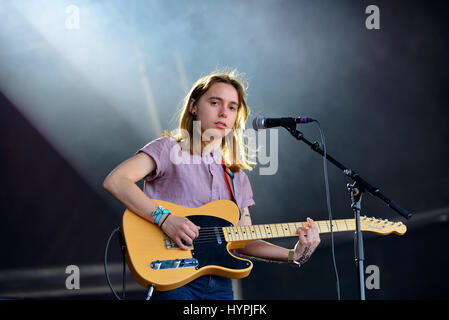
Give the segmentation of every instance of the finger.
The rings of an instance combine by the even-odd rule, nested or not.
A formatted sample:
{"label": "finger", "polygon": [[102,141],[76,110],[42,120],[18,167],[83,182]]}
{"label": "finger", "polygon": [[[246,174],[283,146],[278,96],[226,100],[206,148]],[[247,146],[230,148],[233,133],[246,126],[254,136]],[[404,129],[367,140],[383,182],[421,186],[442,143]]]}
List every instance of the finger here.
{"label": "finger", "polygon": [[308,240],[310,241],[315,241],[319,233],[316,226],[315,222],[312,219],[308,218],[307,219],[307,220],[309,223],[310,228],[308,230],[308,236],[309,234]]}
{"label": "finger", "polygon": [[[190,229],[192,228],[188,225],[184,225],[182,228],[182,231],[183,229],[185,235],[191,240],[191,239],[195,239],[197,236],[197,229]],[[186,242],[188,240],[183,237],[183,238]],[[189,243],[191,243],[190,241]]]}
{"label": "finger", "polygon": [[312,220],[314,219],[308,218],[307,219],[308,223],[309,222],[312,235],[313,239],[316,239],[320,237],[319,235],[320,233],[318,229],[318,227],[315,221]]}
{"label": "finger", "polygon": [[194,233],[195,234],[194,238],[198,237],[199,233],[199,231],[200,227],[196,225],[191,221],[187,219],[188,222],[187,223],[189,227]]}
{"label": "finger", "polygon": [[176,238],[175,241],[179,248],[183,250],[188,250],[189,248],[188,246],[184,245],[184,244],[181,239],[182,238]]}
{"label": "finger", "polygon": [[195,239],[187,234],[183,234],[185,235],[182,235],[182,238],[185,242],[186,243],[189,245],[192,245],[193,243],[193,239]]}
{"label": "finger", "polygon": [[307,239],[306,241],[306,234],[305,236],[306,229],[301,227],[298,230],[298,235],[300,243],[306,243]]}
{"label": "finger", "polygon": [[313,231],[318,231],[317,225],[314,221],[313,219],[309,218],[307,218],[307,220],[311,229],[315,230]]}

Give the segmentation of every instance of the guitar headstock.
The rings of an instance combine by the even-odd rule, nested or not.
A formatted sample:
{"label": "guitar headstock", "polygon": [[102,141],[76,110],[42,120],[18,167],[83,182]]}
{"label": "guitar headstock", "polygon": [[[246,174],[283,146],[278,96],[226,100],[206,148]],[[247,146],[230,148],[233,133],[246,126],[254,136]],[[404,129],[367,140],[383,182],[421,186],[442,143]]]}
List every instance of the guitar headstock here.
{"label": "guitar headstock", "polygon": [[407,227],[402,222],[398,222],[388,221],[388,219],[383,220],[372,217],[361,216],[360,221],[361,231],[368,231],[379,234],[384,235],[394,233],[398,235],[402,235],[406,233]]}

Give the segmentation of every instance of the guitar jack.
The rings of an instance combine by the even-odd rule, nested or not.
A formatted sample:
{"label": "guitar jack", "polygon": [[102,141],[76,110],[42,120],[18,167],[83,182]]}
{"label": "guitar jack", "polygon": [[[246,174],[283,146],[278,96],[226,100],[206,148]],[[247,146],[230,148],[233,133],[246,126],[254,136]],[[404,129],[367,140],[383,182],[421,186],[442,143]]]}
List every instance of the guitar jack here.
{"label": "guitar jack", "polygon": [[147,301],[150,300],[154,290],[155,286],[152,284],[151,284],[148,289],[148,291],[146,299]]}

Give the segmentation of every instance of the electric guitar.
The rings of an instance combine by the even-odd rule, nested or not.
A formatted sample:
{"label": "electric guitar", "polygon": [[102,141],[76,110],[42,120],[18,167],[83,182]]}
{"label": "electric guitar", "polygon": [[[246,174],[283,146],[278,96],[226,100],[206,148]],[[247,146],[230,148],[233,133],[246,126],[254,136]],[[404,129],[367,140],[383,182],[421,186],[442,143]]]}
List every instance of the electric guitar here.
{"label": "electric guitar", "polygon": [[[121,226],[127,249],[126,260],[133,276],[138,283],[146,288],[153,284],[156,291],[165,291],[175,289],[203,275],[217,275],[230,278],[243,278],[248,276],[253,266],[252,261],[238,257],[231,253],[232,249],[243,248],[247,242],[254,240],[297,236],[298,227],[309,227],[308,222],[297,222],[241,226],[237,226],[239,217],[239,210],[235,203],[229,200],[217,200],[200,207],[194,208],[185,207],[161,200],[153,200],[158,204],[169,210],[173,215],[187,217],[196,225],[200,226],[199,235],[188,250],[183,250],[177,247],[176,243],[163,233],[160,228],[127,209],[124,213]],[[394,233],[402,236],[406,231],[406,226],[401,222],[393,222],[373,218],[361,217],[360,221],[361,231],[368,231],[383,235]],[[332,220],[332,228],[334,232],[355,231],[355,219]],[[320,233],[330,233],[330,222],[326,221],[315,221]]]}

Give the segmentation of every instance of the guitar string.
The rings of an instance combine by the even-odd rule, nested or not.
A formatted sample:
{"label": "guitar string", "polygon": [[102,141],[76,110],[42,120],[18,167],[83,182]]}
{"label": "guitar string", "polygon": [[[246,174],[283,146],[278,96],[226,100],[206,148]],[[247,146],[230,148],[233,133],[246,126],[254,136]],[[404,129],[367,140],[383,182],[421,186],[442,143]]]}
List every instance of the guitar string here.
{"label": "guitar string", "polygon": [[[199,236],[192,241],[195,243],[214,243],[218,241],[217,234],[217,230],[222,241],[226,241],[225,232],[221,229],[224,227],[217,227],[217,229],[214,227],[210,228],[205,228],[201,229]],[[250,232],[246,233],[246,231],[241,231],[240,233],[236,232],[226,232],[229,238],[235,237],[233,238],[239,238],[231,241],[251,240],[251,237],[255,236],[254,240],[255,239],[264,238],[274,238],[288,236],[296,236],[296,234],[285,234],[280,234],[279,230],[276,229],[277,233],[270,232],[263,234],[260,232],[258,233],[262,236],[259,237],[255,231]],[[212,229],[207,231],[203,229]]]}
{"label": "guitar string", "polygon": [[[256,236],[256,240],[258,237],[259,239],[258,232],[261,236],[260,238],[268,238],[281,237],[286,236],[285,231],[291,231],[282,227],[282,231],[277,228],[283,224],[272,224],[270,225],[263,225],[267,228],[271,228],[269,232],[265,231],[265,227],[261,229],[266,233],[264,234],[260,231],[254,230],[255,225],[249,226],[249,230],[243,226],[217,227],[204,227],[200,229],[200,233],[198,237],[194,241],[198,243],[203,242],[217,242],[217,234],[226,241],[225,237],[225,233],[232,238],[233,236],[239,238],[238,240],[248,240],[244,238],[248,236],[251,240],[251,237]],[[222,230],[225,228],[231,228],[227,231]],[[275,232],[272,232],[271,226],[275,229]],[[287,236],[295,236],[291,234],[287,234]],[[297,223],[293,223],[294,225],[299,224]],[[232,229],[237,230],[239,231],[233,231]],[[258,225],[260,229],[261,225]],[[290,223],[283,223],[288,224]]]}
{"label": "guitar string", "polygon": [[[259,229],[260,238],[255,230],[249,230],[252,232],[249,232],[240,226],[240,232],[236,231],[225,231],[229,238],[239,238],[237,239],[231,239],[230,241],[252,240],[252,237],[255,236],[254,240],[255,239],[264,238],[272,238],[288,236],[294,236],[297,234],[290,234],[286,235],[283,228],[282,230],[283,236],[277,228],[275,228],[276,234],[271,231],[271,225],[264,225],[270,228],[271,232],[267,232],[263,227],[265,234],[263,234]],[[205,227],[200,229],[200,233],[198,237],[193,240],[194,243],[213,243],[218,242],[217,233],[223,241],[227,241],[225,235],[224,228],[229,228],[238,229],[234,226],[229,227]],[[329,230],[328,224],[325,225]],[[345,220],[351,220],[350,218]]]}
{"label": "guitar string", "polygon": [[[257,233],[263,234],[260,230],[261,225],[256,225],[259,227],[259,233],[254,225],[251,226],[247,226],[248,230],[245,226],[231,227],[205,227],[200,229],[200,234],[198,238],[204,239],[207,237],[216,238],[217,231],[222,238],[226,232],[230,237],[231,235],[252,234],[257,235]],[[277,233],[278,235],[282,232],[285,236],[285,231],[289,232],[290,230],[278,224],[279,225],[262,225],[266,227],[261,229],[266,233],[273,234]],[[229,231],[224,231],[223,228],[229,228]],[[265,228],[270,229],[270,231],[265,231]],[[272,226],[275,231],[276,232],[272,232]],[[328,227],[327,223],[326,225],[327,229]],[[280,226],[283,229],[279,229]]]}
{"label": "guitar string", "polygon": [[[284,225],[296,225],[301,225],[303,228],[305,222],[289,222],[285,223],[263,224],[258,225],[238,226],[230,226],[208,227],[201,227],[200,231],[201,230],[215,230],[216,228],[219,230],[225,228],[230,228],[234,229],[236,228],[253,227],[253,228],[257,226],[258,227],[264,226],[271,227],[276,227],[276,228],[280,227],[285,228],[281,226]],[[337,222],[342,225],[344,222],[349,223],[354,222],[353,219],[342,219],[341,221],[339,220],[334,220],[333,226],[337,226]],[[316,221],[316,223],[320,226],[324,226],[329,227],[329,223],[326,219],[326,221]],[[373,222],[377,222],[377,219],[373,221]]]}

